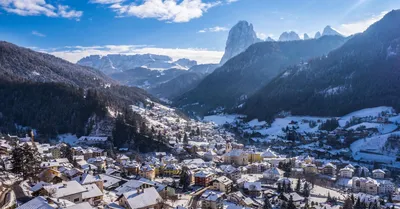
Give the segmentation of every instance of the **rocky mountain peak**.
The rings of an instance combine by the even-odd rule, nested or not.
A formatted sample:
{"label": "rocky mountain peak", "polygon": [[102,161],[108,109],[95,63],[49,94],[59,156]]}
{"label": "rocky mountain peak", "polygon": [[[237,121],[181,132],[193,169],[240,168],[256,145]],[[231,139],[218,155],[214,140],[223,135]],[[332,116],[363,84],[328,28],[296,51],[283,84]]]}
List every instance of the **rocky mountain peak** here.
{"label": "rocky mountain peak", "polygon": [[289,31],[291,32],[285,32],[280,35],[279,40],[280,41],[291,41],[300,40],[300,39],[299,35],[295,32],[293,31]]}
{"label": "rocky mountain peak", "polygon": [[331,35],[337,35],[342,36],[339,32],[335,30],[330,26],[329,25],[325,27],[323,31],[322,36]]}
{"label": "rocky mountain peak", "polygon": [[309,35],[306,33],[305,32],[303,37],[305,37],[302,39],[306,40],[310,39]]}
{"label": "rocky mountain peak", "polygon": [[246,21],[239,21],[236,25],[232,27],[229,33],[228,38],[226,43],[225,52],[220,62],[221,66],[222,65],[227,61],[233,57],[244,51],[251,45],[255,43],[261,41],[257,37],[252,24],[251,24]]}
{"label": "rocky mountain peak", "polygon": [[317,32],[316,33],[314,37],[316,39],[317,39],[321,37],[321,33],[319,31]]}

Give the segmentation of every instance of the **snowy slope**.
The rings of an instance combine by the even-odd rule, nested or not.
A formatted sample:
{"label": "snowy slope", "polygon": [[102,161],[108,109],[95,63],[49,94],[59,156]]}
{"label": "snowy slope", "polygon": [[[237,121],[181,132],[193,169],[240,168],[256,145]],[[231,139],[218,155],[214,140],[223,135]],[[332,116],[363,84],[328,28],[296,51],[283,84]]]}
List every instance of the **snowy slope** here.
{"label": "snowy slope", "polygon": [[359,127],[364,126],[366,129],[375,128],[382,134],[386,134],[392,132],[397,129],[397,126],[393,124],[388,124],[374,123],[364,122],[347,128],[347,130],[355,130]]}
{"label": "snowy slope", "polygon": [[[383,135],[379,135],[363,139],[358,140],[352,144],[351,144],[350,148],[352,152],[354,160],[366,160],[382,162],[392,162],[396,160],[396,157],[391,155],[385,155],[382,151],[388,137],[393,134],[400,134],[400,130],[392,133]],[[370,153],[363,153],[359,151],[365,151],[370,152],[381,153],[382,155]]]}
{"label": "snowy slope", "polygon": [[341,117],[339,121],[339,125],[342,127],[346,125],[347,124],[345,123],[350,121],[352,117],[366,117],[370,116],[374,117],[378,117],[379,114],[384,111],[392,112],[394,111],[392,107],[383,106],[379,106],[381,107],[368,108],[353,112],[342,117]]}

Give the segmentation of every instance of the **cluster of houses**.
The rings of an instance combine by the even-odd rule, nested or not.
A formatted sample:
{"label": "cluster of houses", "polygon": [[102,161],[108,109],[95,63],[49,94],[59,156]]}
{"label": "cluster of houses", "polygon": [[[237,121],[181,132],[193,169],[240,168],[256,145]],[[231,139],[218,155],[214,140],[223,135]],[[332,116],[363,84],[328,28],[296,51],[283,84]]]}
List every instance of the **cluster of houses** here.
{"label": "cluster of houses", "polygon": [[[199,208],[210,209],[263,208],[265,198],[269,198],[271,203],[278,207],[291,202],[297,207],[302,207],[314,199],[299,191],[295,191],[293,187],[300,179],[301,188],[305,188],[306,183],[310,185],[310,190],[314,189],[314,185],[327,191],[323,195],[313,191],[319,198],[326,198],[329,192],[353,194],[365,202],[370,202],[391,196],[395,205],[400,199],[395,172],[387,169],[373,169],[373,165],[369,165],[348,161],[320,159],[304,153],[313,151],[312,146],[302,147],[306,151],[297,155],[284,155],[277,153],[276,147],[264,148],[237,143],[233,134],[215,124],[183,119],[172,109],[156,104],[150,109],[133,106],[134,111],[138,112],[146,118],[149,126],[166,137],[170,152],[156,152],[144,154],[131,151],[127,148],[117,149],[115,154],[100,148],[96,145],[107,143],[108,137],[84,136],[78,139],[79,145],[71,148],[72,159],[62,158],[63,143],[51,145],[34,142],[32,139],[7,136],[0,140],[0,157],[6,163],[9,159],[14,143],[25,143],[36,148],[42,156],[41,171],[37,179],[26,182],[29,189],[25,194],[32,199],[18,208],[64,208],[71,209],[110,208],[114,209],[125,208],[131,209],[152,208]],[[182,184],[182,179],[188,183],[187,189]],[[261,125],[255,129],[262,129],[266,125]],[[325,207],[323,203],[319,202],[321,208]],[[6,170],[11,168],[8,163]]]}

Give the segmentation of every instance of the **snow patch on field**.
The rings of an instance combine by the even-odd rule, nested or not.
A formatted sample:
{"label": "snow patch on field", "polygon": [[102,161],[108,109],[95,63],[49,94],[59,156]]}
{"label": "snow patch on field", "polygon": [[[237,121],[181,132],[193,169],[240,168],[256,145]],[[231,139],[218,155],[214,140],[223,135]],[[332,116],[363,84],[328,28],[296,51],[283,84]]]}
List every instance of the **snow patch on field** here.
{"label": "snow patch on field", "polygon": [[392,107],[384,106],[379,106],[381,107],[369,108],[368,108],[353,112],[344,116],[340,118],[339,123],[340,126],[343,127],[347,124],[345,123],[348,122],[354,117],[366,117],[370,116],[374,117],[378,117],[379,114],[384,111],[392,112],[394,111]]}

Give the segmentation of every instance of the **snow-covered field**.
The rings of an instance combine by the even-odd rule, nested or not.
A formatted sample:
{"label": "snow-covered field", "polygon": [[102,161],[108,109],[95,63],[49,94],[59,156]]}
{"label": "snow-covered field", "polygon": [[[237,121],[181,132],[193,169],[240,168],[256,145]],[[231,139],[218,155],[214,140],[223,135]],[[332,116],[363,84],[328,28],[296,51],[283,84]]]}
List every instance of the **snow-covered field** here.
{"label": "snow-covered field", "polygon": [[368,108],[353,112],[348,114],[344,116],[339,119],[339,125],[342,127],[346,125],[347,124],[345,123],[350,121],[352,117],[366,117],[370,116],[374,117],[378,117],[379,114],[384,111],[392,112],[394,111],[392,107],[384,106],[379,106],[381,107]]}
{"label": "snow-covered field", "polygon": [[397,129],[397,125],[393,124],[386,124],[376,123],[364,122],[347,128],[347,130],[355,130],[360,127],[363,126],[368,129],[371,128],[375,128],[382,134],[384,134],[392,132]]}
{"label": "snow-covered field", "polygon": [[[388,137],[393,134],[400,134],[400,131],[399,131],[388,134],[380,135],[358,140],[352,144],[350,146],[353,156],[354,160],[362,160],[373,161],[391,163],[395,161],[397,157],[389,155],[385,155],[382,152],[382,148],[383,148],[386,142]],[[383,155],[370,153],[360,152],[362,150],[372,152],[381,153]]]}
{"label": "snow-covered field", "polygon": [[[290,127],[294,126],[298,126],[297,132],[316,132],[318,129],[318,125],[329,118],[318,117],[304,116],[288,116],[290,117],[281,118],[277,118],[271,125],[271,127],[255,131],[263,135],[277,136],[281,136],[284,135],[282,128]],[[316,127],[311,128],[308,122],[304,122],[307,121],[313,121],[318,122]],[[293,124],[292,122],[297,122],[297,124]]]}
{"label": "snow-covered field", "polygon": [[238,119],[242,115],[209,115],[204,117],[203,121],[208,122],[213,122],[218,125],[223,125],[227,123],[232,123]]}

